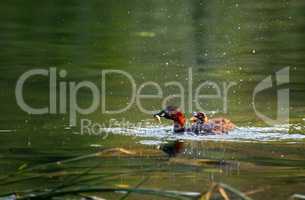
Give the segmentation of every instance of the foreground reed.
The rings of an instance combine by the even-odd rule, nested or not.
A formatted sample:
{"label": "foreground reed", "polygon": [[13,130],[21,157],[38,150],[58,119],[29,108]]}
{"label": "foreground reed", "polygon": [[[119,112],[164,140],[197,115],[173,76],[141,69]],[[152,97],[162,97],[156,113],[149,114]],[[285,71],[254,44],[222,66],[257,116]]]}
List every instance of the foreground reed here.
{"label": "foreground reed", "polygon": [[[130,194],[134,194],[181,200],[215,200],[219,199],[228,200],[238,199],[243,200],[252,200],[250,197],[238,190],[224,183],[213,183],[207,188],[203,188],[204,192],[173,191],[147,188],[142,188],[142,184],[146,182],[149,178],[149,177],[142,180],[133,187],[124,187],[120,186],[116,187],[106,187],[101,184],[101,186],[90,186],[89,182],[98,179],[103,181],[107,178],[116,176],[118,174],[95,174],[94,170],[102,164],[103,159],[94,166],[86,169],[79,173],[71,172],[54,174],[60,176],[68,176],[60,184],[54,187],[35,190],[31,190],[0,194],[0,200],[26,200],[49,199],[61,198],[66,199],[72,196],[76,198],[89,200],[98,199],[105,199],[101,197],[106,193],[115,193],[120,195],[120,200],[128,199]],[[45,164],[37,165],[33,167],[23,167],[16,173],[1,178],[2,184],[16,183],[34,178],[38,178],[41,176],[45,176],[45,174],[34,174],[24,178],[17,178],[22,174],[33,173],[38,170],[50,170],[60,166],[64,166],[73,163],[99,157],[124,156],[135,156],[138,154],[135,152],[120,148],[114,148],[110,149],[105,149],[93,154],[84,155],[72,158]],[[290,197],[290,200],[305,199],[305,196],[300,194],[296,194]],[[98,197],[90,196],[93,194],[100,196]],[[205,162],[206,163],[211,163],[215,164],[215,162]],[[12,181],[11,179],[15,177],[18,177]]]}

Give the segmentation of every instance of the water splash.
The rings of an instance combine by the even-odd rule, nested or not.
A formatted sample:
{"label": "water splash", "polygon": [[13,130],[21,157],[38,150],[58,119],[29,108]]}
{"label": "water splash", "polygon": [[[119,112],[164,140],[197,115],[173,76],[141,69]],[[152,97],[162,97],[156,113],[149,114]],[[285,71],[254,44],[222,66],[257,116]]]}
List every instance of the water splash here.
{"label": "water splash", "polygon": [[139,143],[141,143],[149,145],[153,145],[160,142],[164,140],[173,140],[180,139],[200,141],[200,140],[209,141],[220,141],[253,142],[271,142],[275,141],[290,142],[301,142],[305,140],[305,135],[299,134],[294,134],[288,133],[289,129],[289,125],[284,125],[272,127],[239,127],[227,134],[223,135],[201,135],[199,136],[189,132],[182,134],[173,134],[172,127],[170,126],[155,126],[151,125],[146,127],[122,128],[112,128],[107,130],[114,134],[119,134],[124,135],[141,137],[148,138],[153,138],[153,140],[144,140]]}

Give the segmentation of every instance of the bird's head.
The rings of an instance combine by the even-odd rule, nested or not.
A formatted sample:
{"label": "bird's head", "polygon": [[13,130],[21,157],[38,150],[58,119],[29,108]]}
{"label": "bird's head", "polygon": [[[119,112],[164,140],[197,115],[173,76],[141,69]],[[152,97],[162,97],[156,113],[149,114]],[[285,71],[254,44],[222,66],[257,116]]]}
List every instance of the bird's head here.
{"label": "bird's head", "polygon": [[202,112],[193,112],[192,114],[192,118],[191,116],[190,120],[192,123],[196,123],[198,121],[204,122],[204,123],[208,122],[208,118],[206,114]]}
{"label": "bird's head", "polygon": [[172,119],[173,117],[179,110],[177,107],[173,106],[167,106],[166,108],[157,113],[153,115],[160,123],[161,121],[161,119],[162,117],[168,119]]}

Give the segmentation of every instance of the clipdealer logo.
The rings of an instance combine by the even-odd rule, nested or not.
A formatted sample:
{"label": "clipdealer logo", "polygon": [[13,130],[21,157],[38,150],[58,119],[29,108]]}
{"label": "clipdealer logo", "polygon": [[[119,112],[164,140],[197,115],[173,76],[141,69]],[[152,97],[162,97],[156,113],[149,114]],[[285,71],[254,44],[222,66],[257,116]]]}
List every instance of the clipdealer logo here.
{"label": "clipdealer logo", "polygon": [[[101,114],[115,114],[127,112],[134,103],[140,111],[146,114],[151,114],[157,112],[156,110],[147,110],[142,104],[142,100],[146,99],[159,99],[163,101],[161,107],[165,107],[173,99],[179,99],[181,110],[189,112],[200,110],[206,112],[200,103],[206,100],[213,100],[221,102],[221,108],[216,112],[228,113],[228,98],[230,91],[237,83],[235,82],[224,82],[220,83],[212,81],[205,81],[201,83],[195,88],[193,86],[193,76],[192,68],[188,68],[187,79],[187,87],[180,82],[176,81],[165,82],[162,86],[154,81],[148,81],[138,85],[132,75],[125,71],[121,70],[113,70],[109,69],[101,71],[101,83],[100,87],[90,81],[82,81],[78,82],[70,81],[62,81],[68,74],[66,70],[58,70],[54,68],[49,69],[34,69],[27,71],[21,75],[17,81],[15,90],[16,100],[19,107],[25,112],[36,115],[51,114],[69,114],[69,122],[70,126],[77,126],[77,114],[86,115],[94,112],[100,107]],[[272,119],[257,109],[255,101],[260,92],[279,86],[284,86],[289,83],[289,66],[275,73],[276,85],[272,85],[272,76],[267,77],[256,86],[252,94],[252,104],[255,114],[268,125],[274,125],[284,123],[289,123],[289,88],[277,89],[277,115],[276,119]],[[107,110],[107,84],[106,77],[112,75],[119,75],[128,80],[131,86],[131,92],[129,100],[124,107],[116,110]],[[41,108],[37,108],[25,101],[24,94],[24,83],[34,76],[43,76],[48,78],[49,84],[49,105]],[[90,105],[83,109],[78,103],[78,91],[83,88],[88,89],[92,95],[92,100]],[[177,87],[179,92],[165,97],[163,90],[169,87]],[[148,94],[143,92],[147,88],[152,88],[153,94]],[[204,90],[207,88],[214,91],[214,93],[204,94]]]}
{"label": "clipdealer logo", "polygon": [[[17,81],[15,90],[16,100],[19,107],[25,112],[36,115],[51,114],[69,114],[69,122],[70,126],[77,126],[77,114],[86,115],[94,112],[100,107],[101,114],[116,114],[125,112],[129,110],[131,106],[135,104],[140,111],[146,114],[151,114],[160,110],[147,110],[142,104],[142,100],[146,99],[158,99],[162,100],[162,105],[159,107],[165,107],[172,99],[179,99],[181,110],[191,112],[194,110],[206,111],[205,110],[200,103],[206,100],[218,100],[222,105],[218,112],[228,113],[228,96],[231,88],[238,84],[234,82],[225,82],[219,83],[211,81],[205,81],[201,83],[195,88],[193,86],[193,75],[192,68],[189,68],[186,76],[184,80],[188,80],[186,88],[181,82],[173,81],[162,83],[162,87],[157,82],[149,81],[137,85],[135,79],[128,72],[121,70],[115,70],[109,69],[101,71],[101,83],[100,87],[90,81],[79,81],[81,82],[67,81],[62,80],[68,75],[67,70],[58,70],[54,68],[49,69],[34,69],[27,71],[21,75]],[[129,100],[123,108],[116,110],[107,110],[107,90],[112,88],[107,87],[107,77],[112,75],[118,75],[129,81],[131,88],[131,92]],[[49,105],[44,107],[38,108],[25,101],[24,95],[24,84],[35,76],[42,76],[48,78],[49,84]],[[82,108],[78,103],[78,91],[83,88],[88,89],[92,95],[91,105],[86,108]],[[179,91],[178,93],[165,96],[163,91],[169,87],[176,87]],[[214,93],[204,94],[205,89],[213,90]],[[148,87],[153,94],[148,94],[144,92]]]}
{"label": "clipdealer logo", "polygon": [[[275,80],[276,84],[274,85],[273,86],[272,76],[268,76],[257,85],[254,90],[252,96],[252,102],[253,108],[257,116],[261,119],[267,124],[272,126],[278,124],[289,123],[289,119],[290,97],[290,89],[288,88],[279,88],[286,85],[290,83],[290,76],[289,78],[290,73],[290,69],[289,67],[285,67],[275,73]],[[256,108],[255,99],[256,96],[261,92],[276,87],[277,89],[277,108],[276,117],[277,118],[273,119],[265,115]]]}

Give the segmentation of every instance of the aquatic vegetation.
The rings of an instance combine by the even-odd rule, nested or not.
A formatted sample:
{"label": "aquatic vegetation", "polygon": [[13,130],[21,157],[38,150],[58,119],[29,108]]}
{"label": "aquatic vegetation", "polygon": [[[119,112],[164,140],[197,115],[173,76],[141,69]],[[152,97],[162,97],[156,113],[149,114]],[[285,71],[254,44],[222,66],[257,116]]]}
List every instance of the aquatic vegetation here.
{"label": "aquatic vegetation", "polygon": [[[126,199],[132,194],[148,196],[165,197],[170,199],[193,200],[214,200],[218,199],[231,200],[237,199],[244,200],[253,200],[245,194],[251,195],[264,192],[264,188],[260,188],[250,191],[242,192],[224,183],[220,183],[214,182],[210,183],[208,187],[201,189],[204,191],[193,192],[148,188],[143,186],[150,178],[149,176],[137,182],[135,186],[118,184],[114,187],[104,186],[103,181],[107,182],[107,178],[117,180],[116,176],[122,174],[122,172],[111,174],[103,173],[91,173],[97,170],[103,163],[105,158],[110,157],[114,158],[120,156],[134,157],[135,156],[150,156],[138,150],[129,150],[121,148],[108,148],[92,154],[84,155],[64,160],[38,165],[31,167],[22,167],[17,172],[6,177],[1,177],[1,184],[12,184],[11,178],[17,177],[15,182],[30,181],[30,179],[17,179],[21,176],[27,174],[36,174],[36,178],[45,178],[64,177],[63,181],[51,187],[21,191],[16,191],[9,193],[4,193],[0,194],[0,200],[24,200],[47,199],[52,199],[58,197],[70,199],[72,197],[78,199],[82,197],[95,200],[106,199],[103,195],[110,193],[115,193],[121,200]],[[222,161],[204,159],[192,159],[171,158],[164,162],[169,162],[176,165],[187,165],[200,167],[206,165],[224,165],[229,164]],[[73,167],[76,163],[81,163],[94,158],[98,158],[97,164],[93,167],[88,167],[80,171],[78,170],[69,172],[69,168]],[[296,194],[289,199],[304,199],[304,195]],[[58,166],[63,167],[57,172],[47,172],[56,170]],[[95,183],[96,180],[100,180],[98,184]]]}
{"label": "aquatic vegetation", "polygon": [[[85,181],[80,179],[85,176],[91,171],[95,168],[88,168],[88,169],[65,182],[54,188],[46,188],[42,190],[36,191],[15,192],[11,194],[1,194],[1,200],[10,200],[51,199],[55,197],[70,195],[80,196],[84,194],[93,193],[117,192],[125,194],[119,199],[126,199],[130,193],[135,193],[145,195],[150,195],[154,196],[167,197],[173,199],[204,199],[208,200],[212,197],[212,193],[217,186],[219,190],[222,195],[226,193],[223,188],[227,189],[231,192],[238,192],[225,184],[213,184],[211,188],[207,194],[203,194],[191,192],[170,191],[155,189],[146,189],[138,188],[148,179],[145,179],[139,183],[137,185],[135,188],[131,188],[127,185],[128,186],[120,186],[115,188],[92,186],[80,186],[72,187],[78,183],[88,183]],[[26,171],[31,171],[35,169],[47,168],[51,168],[57,165],[61,165],[82,160],[100,156],[104,153],[115,152],[120,152],[126,153],[130,155],[129,151],[127,150],[116,148],[118,149],[108,149],[104,151],[93,154],[78,157],[71,159],[60,161],[54,163],[50,163],[38,166],[25,170]],[[249,200],[244,195],[238,194],[246,200]],[[98,178],[103,179],[104,177],[99,176],[93,178]]]}

